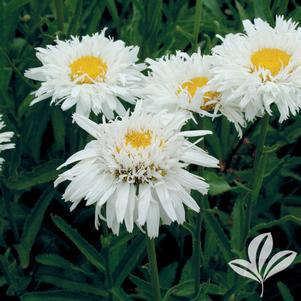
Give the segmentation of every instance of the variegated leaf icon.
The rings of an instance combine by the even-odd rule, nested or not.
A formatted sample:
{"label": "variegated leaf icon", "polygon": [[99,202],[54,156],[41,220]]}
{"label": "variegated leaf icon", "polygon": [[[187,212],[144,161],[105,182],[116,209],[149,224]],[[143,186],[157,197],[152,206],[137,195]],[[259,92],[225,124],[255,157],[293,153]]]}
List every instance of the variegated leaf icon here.
{"label": "variegated leaf icon", "polygon": [[250,243],[248,249],[248,253],[249,261],[241,259],[237,259],[233,260],[228,263],[231,268],[237,273],[242,276],[256,281],[261,284],[261,293],[260,297],[264,296],[263,295],[264,289],[264,281],[275,274],[287,268],[294,260],[297,254],[296,252],[289,250],[281,251],[272,256],[272,257],[268,262],[268,258],[270,257],[273,247],[273,239],[271,233],[265,233],[255,237]]}

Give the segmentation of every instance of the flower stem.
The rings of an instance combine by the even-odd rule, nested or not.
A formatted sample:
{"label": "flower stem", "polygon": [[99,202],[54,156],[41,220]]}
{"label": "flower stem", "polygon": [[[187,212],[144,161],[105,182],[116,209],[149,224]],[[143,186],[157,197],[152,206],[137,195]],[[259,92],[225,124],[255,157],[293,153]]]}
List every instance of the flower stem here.
{"label": "flower stem", "polygon": [[[193,246],[192,262],[193,266],[192,269],[194,272],[194,293],[195,297],[196,297],[199,291],[200,285],[200,276],[201,254],[201,246],[200,237],[202,226],[202,217],[201,213],[206,206],[206,201],[205,196],[201,196],[201,200],[197,200],[197,202],[200,208],[201,208],[201,212],[197,213],[196,218],[195,230],[194,235],[192,238]],[[197,116],[198,126],[198,128],[202,130],[204,127],[204,117]],[[202,176],[204,172],[204,170],[201,166],[199,169],[199,175]],[[204,138],[200,143],[200,147],[204,149]]]}
{"label": "flower stem", "polygon": [[269,116],[267,113],[262,119],[260,125],[260,135],[258,139],[256,150],[256,155],[254,164],[253,175],[251,185],[251,193],[247,200],[246,209],[246,237],[250,228],[252,215],[253,207],[256,203],[262,186],[265,169],[266,161],[267,157],[263,152],[269,124]]}
{"label": "flower stem", "polygon": [[160,285],[158,272],[156,255],[154,239],[150,239],[147,235],[146,238],[146,243],[148,258],[149,259],[150,271],[152,285],[153,293],[153,300],[156,301],[161,301],[161,298]]}
{"label": "flower stem", "polygon": [[193,260],[192,260],[194,272],[194,281],[195,279],[194,286],[194,295],[197,296],[200,286],[200,275],[201,255],[200,235],[202,224],[201,212],[197,214],[197,215],[195,231],[195,234],[193,238]]}
{"label": "flower stem", "polygon": [[109,257],[109,250],[106,250],[105,253],[105,265],[106,279],[108,291],[109,292],[108,301],[112,301],[113,299],[112,293],[111,290],[113,285],[112,276],[110,268]]}
{"label": "flower stem", "polygon": [[113,299],[112,291],[113,283],[112,275],[110,267],[110,255],[109,257],[110,251],[110,245],[109,240],[106,240],[107,237],[108,239],[108,230],[107,226],[104,226],[103,231],[105,240],[103,241],[104,245],[103,247],[104,251],[105,261],[105,277],[107,290],[109,295],[108,296],[108,301],[112,301]]}

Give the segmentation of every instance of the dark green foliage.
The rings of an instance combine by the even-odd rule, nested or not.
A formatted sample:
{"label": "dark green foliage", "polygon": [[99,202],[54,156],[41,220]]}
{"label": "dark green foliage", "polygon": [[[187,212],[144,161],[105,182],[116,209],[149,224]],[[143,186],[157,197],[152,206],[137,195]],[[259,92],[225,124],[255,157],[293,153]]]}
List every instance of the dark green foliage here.
{"label": "dark green foliage", "polygon": [[[180,0],[165,1],[161,0],[64,0],[49,1],[27,0],[0,0],[0,112],[4,117],[8,129],[15,132],[16,148],[3,154],[6,160],[0,179],[2,191],[0,202],[0,300],[49,301],[153,300],[143,234],[137,229],[130,235],[123,228],[119,237],[112,236],[103,226],[99,232],[94,229],[94,209],[79,207],[73,212],[69,212],[69,205],[61,201],[62,186],[56,191],[53,187],[53,181],[58,175],[56,168],[72,154],[83,147],[90,138],[71,121],[72,109],[63,113],[59,107],[49,106],[49,99],[30,107],[32,97],[30,93],[39,86],[23,76],[24,71],[39,64],[33,48],[51,44],[56,36],[63,39],[72,35],[91,34],[108,26],[108,34],[141,47],[140,58],[150,57],[155,58],[179,49],[191,52],[199,45],[205,54],[218,42],[216,34],[222,35],[242,30],[242,19],[260,17],[273,24],[275,15],[282,14],[301,23],[301,6],[296,1],[270,0],[237,1],[219,0],[199,0],[197,13],[194,1]],[[221,170],[203,172],[211,185],[208,200],[204,201],[202,210],[201,253],[201,279],[199,293],[194,299],[194,287],[191,254],[191,242],[190,233],[194,231],[196,221],[192,212],[187,212],[187,222],[182,226],[161,227],[161,234],[157,242],[157,252],[161,283],[161,291],[164,301],[192,300],[197,301],[255,301],[260,300],[256,284],[236,275],[227,265],[228,261],[237,257],[246,258],[246,242],[261,232],[272,231],[275,238],[275,249],[301,251],[301,175],[301,116],[292,118],[282,124],[278,124],[276,110],[268,131],[268,147],[264,150],[267,162],[262,190],[251,220],[251,230],[244,234],[245,222],[243,218],[245,197],[250,190],[247,184],[252,172],[255,146],[260,130],[258,125],[252,128],[238,149],[239,140],[235,131],[225,118],[204,121],[204,127],[215,132],[205,142],[209,152],[221,160]],[[300,288],[301,268],[301,259],[299,254],[294,265],[266,283],[265,300],[299,300],[297,292]]]}

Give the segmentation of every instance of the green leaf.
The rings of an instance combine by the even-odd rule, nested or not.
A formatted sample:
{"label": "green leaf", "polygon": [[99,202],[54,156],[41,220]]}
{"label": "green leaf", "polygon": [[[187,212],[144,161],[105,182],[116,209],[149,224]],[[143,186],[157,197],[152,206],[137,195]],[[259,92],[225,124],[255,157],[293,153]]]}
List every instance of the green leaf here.
{"label": "green leaf", "polygon": [[64,114],[60,108],[56,107],[52,112],[51,120],[52,120],[53,133],[54,135],[56,146],[59,149],[64,149],[66,132],[65,125]]}
{"label": "green leaf", "polygon": [[119,17],[117,7],[115,1],[116,0],[105,0],[106,4],[107,7],[115,24],[118,25],[119,21]]}
{"label": "green leaf", "polygon": [[61,218],[58,216],[52,216],[51,218],[57,227],[72,241],[79,250],[86,258],[89,262],[97,268],[102,271],[105,271],[103,259],[98,251],[91,245],[74,229],[69,225]]}
{"label": "green leaf", "polygon": [[194,291],[194,281],[192,280],[188,280],[186,281],[181,283],[174,286],[167,291],[163,299],[163,301],[167,301],[172,300],[171,298],[172,296],[183,297],[188,297],[193,295]]}
{"label": "green leaf", "polygon": [[261,231],[259,230],[270,228],[277,225],[280,225],[286,222],[293,222],[297,224],[297,225],[301,225],[301,219],[296,217],[292,215],[287,215],[279,219],[273,221],[261,223],[257,225],[250,229],[249,233],[249,237],[257,233],[255,232]]}
{"label": "green leaf", "polygon": [[82,273],[89,276],[93,276],[94,274],[69,261],[62,257],[56,254],[44,254],[40,255],[37,255],[35,259],[38,263],[52,267],[54,267],[62,269],[69,271],[73,271]]}
{"label": "green leaf", "polygon": [[282,206],[281,209],[281,215],[284,215],[284,213],[295,216],[296,217],[300,219],[301,219],[301,207],[299,206]]}
{"label": "green leaf", "polygon": [[112,290],[112,294],[116,299],[116,301],[132,301],[132,300],[122,288],[113,288]]}
{"label": "green leaf", "polygon": [[29,109],[30,111],[30,103],[33,101],[34,97],[32,94],[28,94],[26,97],[21,103],[18,108],[18,118],[20,118],[20,119],[26,114]]}
{"label": "green leaf", "polygon": [[72,291],[73,292],[79,292],[97,295],[104,297],[108,297],[108,293],[106,289],[104,289],[102,283],[98,282],[96,282],[92,284],[85,283],[84,281],[76,281],[72,279],[69,279],[60,274],[56,271],[52,272],[54,273],[37,273],[36,278],[40,281],[44,283],[50,284],[56,287]]}
{"label": "green leaf", "polygon": [[14,295],[18,296],[22,294],[27,288],[31,281],[31,277],[26,275],[24,275],[24,272],[21,267],[17,264],[16,260],[12,258],[10,250],[8,248],[4,255],[0,255],[0,270],[4,276],[6,282],[8,286],[6,293],[6,295],[10,296],[14,296]]}
{"label": "green leaf", "polygon": [[248,19],[248,15],[246,11],[242,5],[237,1],[235,1],[235,4],[237,9],[239,13],[240,19],[242,21],[246,19]]}
{"label": "green leaf", "polygon": [[47,127],[48,122],[50,118],[50,113],[52,110],[46,100],[42,102],[38,103],[28,109],[27,113],[22,123],[22,127],[20,129],[21,135],[21,139],[27,152],[36,162],[40,161],[42,145],[42,139]]}
{"label": "green leaf", "polygon": [[47,189],[46,189],[27,217],[23,229],[20,244],[15,246],[19,255],[20,263],[23,268],[27,268],[29,264],[30,257],[30,253],[33,245],[36,239],[38,233],[41,227],[44,216],[47,209],[50,203],[54,199],[55,191],[51,186]]}
{"label": "green leaf", "polygon": [[76,3],[76,7],[74,13],[74,15],[68,29],[68,33],[71,34],[76,34],[78,33],[78,29],[80,25],[82,16],[82,12],[83,0],[77,0]]}
{"label": "green leaf", "polygon": [[217,175],[216,173],[209,171],[205,170],[204,173],[204,177],[209,184],[210,184],[209,189],[209,195],[213,196],[221,194],[228,191],[232,189],[232,188],[225,179],[225,177],[223,176]]}
{"label": "green leaf", "polygon": [[58,175],[57,167],[62,163],[62,159],[57,159],[50,161],[35,167],[34,167],[32,171],[24,173],[16,177],[12,177],[5,181],[5,185],[10,189],[15,190],[27,190],[34,186],[50,182],[56,179]]}
{"label": "green leaf", "polygon": [[187,260],[182,270],[180,281],[181,282],[185,282],[185,281],[193,279],[194,273],[192,267],[192,260],[191,258]]}
{"label": "green leaf", "polygon": [[98,297],[85,294],[75,293],[71,291],[50,291],[48,292],[38,292],[28,293],[22,296],[21,300],[24,301],[78,301],[99,301],[103,300]]}
{"label": "green leaf", "polygon": [[271,1],[269,0],[262,1],[260,0],[253,0],[252,3],[253,3],[254,13],[256,18],[261,18],[273,24],[274,18],[271,11],[270,6],[271,8]]}
{"label": "green leaf", "polygon": [[10,14],[12,13],[16,10],[31,2],[33,0],[11,0],[7,5],[5,8],[5,13],[9,15]]}
{"label": "green leaf", "polygon": [[114,286],[120,286],[126,278],[131,272],[141,259],[145,249],[144,239],[144,235],[138,235],[130,244],[128,248],[126,250],[123,257],[119,263],[117,267],[113,273]]}
{"label": "green leaf", "polygon": [[157,47],[158,43],[158,35],[161,27],[162,21],[162,10],[163,0],[154,0],[152,1],[143,1],[144,5],[144,15],[142,19],[141,26],[143,34],[143,40],[141,50],[141,55],[143,58],[148,57],[152,57],[156,56]]}
{"label": "green leaf", "polygon": [[277,286],[283,299],[283,301],[295,301],[293,297],[290,292],[289,288],[282,282],[277,282]]}
{"label": "green leaf", "polygon": [[178,265],[176,262],[173,263],[161,269],[159,277],[160,277],[160,286],[163,288],[169,288],[172,284],[175,278]]}
{"label": "green leaf", "polygon": [[153,295],[152,284],[138,277],[133,275],[129,275],[129,279],[137,286],[137,291],[139,295],[139,299],[145,300],[148,301],[153,301]]}
{"label": "green leaf", "polygon": [[225,261],[225,262],[229,262],[232,258],[232,254],[230,246],[229,241],[222,228],[213,215],[211,210],[207,210],[204,215],[206,225],[211,229],[216,241],[216,242],[219,246],[219,248],[224,257]]}
{"label": "green leaf", "polygon": [[241,250],[244,246],[243,247],[244,241],[243,235],[244,231],[243,228],[245,223],[244,216],[244,206],[243,198],[238,198],[235,202],[234,207],[232,213],[232,219],[233,223],[231,229],[231,245],[232,249],[239,250]]}

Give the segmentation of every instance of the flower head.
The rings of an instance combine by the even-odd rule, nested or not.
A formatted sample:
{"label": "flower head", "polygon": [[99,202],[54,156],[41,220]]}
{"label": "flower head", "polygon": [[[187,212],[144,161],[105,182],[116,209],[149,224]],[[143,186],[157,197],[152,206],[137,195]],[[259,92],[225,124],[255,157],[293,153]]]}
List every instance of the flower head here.
{"label": "flower head", "polygon": [[297,24],[290,20],[286,21],[281,17],[277,17],[275,28],[271,27],[268,23],[260,19],[255,19],[253,25],[248,19],[243,22],[245,34],[229,34],[222,40],[222,44],[213,48],[214,59],[213,78],[212,82],[226,97],[226,101],[233,102],[240,106],[247,120],[252,120],[256,117],[260,117],[267,113],[272,115],[271,105],[275,103],[280,113],[280,122],[288,118],[290,114],[295,115],[301,106],[301,59],[300,55],[301,47],[301,32],[297,28]]}
{"label": "flower head", "polygon": [[220,113],[226,116],[232,123],[233,121],[238,129],[245,124],[240,108],[234,103],[228,102],[224,102],[224,98],[221,92],[216,89],[210,82],[212,75],[211,69],[213,64],[211,56],[202,56],[200,51],[192,54],[191,56],[186,53],[178,51],[175,55],[171,55],[165,56],[157,60],[147,59],[146,61],[150,70],[148,77],[145,77],[144,84],[144,96],[145,100],[144,105],[147,110],[151,112],[158,112],[163,109],[173,112],[186,112],[189,116],[191,111],[204,115],[215,117]]}
{"label": "flower head", "polygon": [[[74,118],[77,124],[95,138],[82,150],[70,157],[62,166],[66,166],[75,162],[79,162],[56,179],[55,185],[67,180],[70,182],[62,198],[73,203],[71,209],[74,209],[81,200],[85,199],[87,205],[96,204],[95,223],[97,228],[99,224],[99,217],[106,220],[109,227],[118,235],[120,224],[124,222],[129,233],[133,230],[134,223],[142,227],[146,224],[148,235],[153,238],[158,235],[160,220],[166,224],[176,221],[182,224],[185,220],[185,212],[183,204],[198,212],[199,207],[190,195],[188,190],[193,189],[205,194],[209,185],[200,177],[190,173],[185,168],[190,164],[195,164],[207,167],[218,167],[218,160],[212,157],[199,147],[185,139],[185,136],[202,136],[212,132],[206,131],[197,131],[181,132],[180,129],[187,119],[181,115],[168,115],[163,112],[153,115],[144,113],[141,109],[139,104],[134,113],[108,123],[98,124],[82,116],[75,114]],[[105,218],[102,210],[105,204]]]}
{"label": "flower head", "polygon": [[125,46],[124,42],[120,40],[115,41],[110,38],[105,37],[105,29],[102,32],[80,38],[74,37],[67,41],[56,40],[56,45],[49,45],[45,48],[37,48],[37,57],[41,61],[42,66],[30,69],[25,72],[25,76],[34,80],[41,81],[42,83],[40,88],[34,92],[35,98],[32,103],[33,104],[52,96],[52,103],[60,104],[64,111],[76,105],[76,112],[88,116],[92,110],[95,114],[103,113],[107,118],[112,119],[114,116],[114,111],[121,115],[125,114],[125,110],[119,99],[120,98],[129,103],[135,103],[141,77],[142,64],[137,64],[138,57],[137,56],[139,48],[131,46]]}
{"label": "flower head", "polygon": [[[0,154],[3,150],[10,149],[11,149],[15,147],[15,144],[11,143],[10,143],[12,136],[13,138],[14,133],[12,132],[1,132],[0,135]],[[0,130],[1,130],[5,127],[5,123],[2,120],[2,115],[0,115]],[[0,171],[1,169],[2,164],[4,161],[4,159],[0,157]]]}

